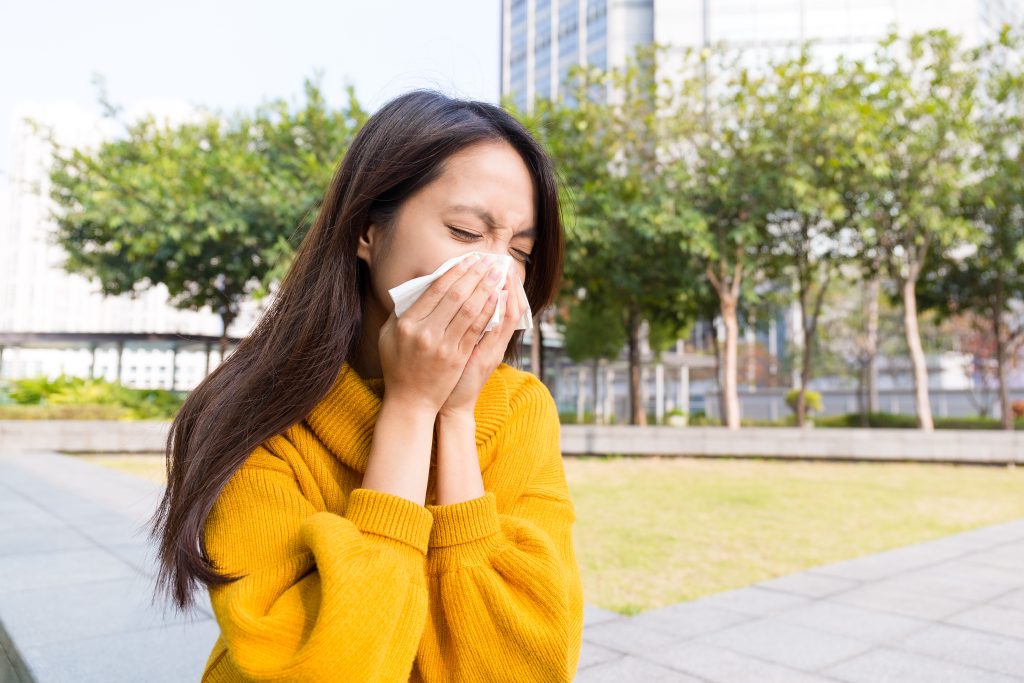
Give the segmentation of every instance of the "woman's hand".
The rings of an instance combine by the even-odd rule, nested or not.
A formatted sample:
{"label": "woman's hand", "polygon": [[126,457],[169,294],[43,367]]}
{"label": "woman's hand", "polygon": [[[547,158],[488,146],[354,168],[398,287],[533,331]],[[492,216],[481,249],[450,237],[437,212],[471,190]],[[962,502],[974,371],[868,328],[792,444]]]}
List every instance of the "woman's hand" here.
{"label": "woman's hand", "polygon": [[493,278],[486,277],[491,265],[486,258],[474,263],[471,257],[451,268],[431,284],[425,292],[398,319],[393,311],[381,328],[378,345],[387,398],[437,415],[458,382],[498,302],[497,279],[501,273],[492,269]]}
{"label": "woman's hand", "polygon": [[455,415],[461,413],[473,415],[475,404],[479,394],[488,379],[502,361],[509,341],[525,308],[522,302],[526,296],[516,272],[510,268],[506,282],[507,288],[503,290],[499,306],[504,316],[500,324],[485,334],[482,340],[476,345],[459,381],[439,411],[440,415]]}

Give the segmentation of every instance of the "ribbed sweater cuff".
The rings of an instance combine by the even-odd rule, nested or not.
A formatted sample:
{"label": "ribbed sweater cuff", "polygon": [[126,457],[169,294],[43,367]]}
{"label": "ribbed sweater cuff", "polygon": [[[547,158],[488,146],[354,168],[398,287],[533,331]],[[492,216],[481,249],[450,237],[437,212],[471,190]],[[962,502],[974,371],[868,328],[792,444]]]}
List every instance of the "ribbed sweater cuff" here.
{"label": "ribbed sweater cuff", "polygon": [[356,488],[351,491],[345,516],[363,532],[372,533],[398,540],[414,547],[426,556],[433,520],[431,513],[424,507],[402,496],[374,489]]}
{"label": "ribbed sweater cuff", "polygon": [[482,496],[461,502],[442,505],[427,504],[426,509],[433,515],[433,525],[429,539],[429,547],[438,547],[456,545],[487,537],[500,531],[500,522],[498,517],[496,497],[492,491],[487,491]]}

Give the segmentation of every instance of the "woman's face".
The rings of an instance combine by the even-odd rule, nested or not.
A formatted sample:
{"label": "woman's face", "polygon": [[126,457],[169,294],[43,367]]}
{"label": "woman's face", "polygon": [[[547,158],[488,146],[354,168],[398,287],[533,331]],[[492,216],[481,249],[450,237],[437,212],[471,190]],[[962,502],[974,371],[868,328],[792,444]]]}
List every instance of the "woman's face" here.
{"label": "woman's face", "polygon": [[532,178],[526,165],[515,149],[502,141],[475,144],[449,157],[442,175],[406,200],[398,213],[389,245],[374,223],[360,239],[357,255],[368,264],[371,275],[373,295],[385,318],[395,307],[388,290],[410,279],[431,273],[447,259],[473,251],[512,255],[512,271],[524,282],[526,258],[532,253],[535,240],[534,229],[535,197]]}

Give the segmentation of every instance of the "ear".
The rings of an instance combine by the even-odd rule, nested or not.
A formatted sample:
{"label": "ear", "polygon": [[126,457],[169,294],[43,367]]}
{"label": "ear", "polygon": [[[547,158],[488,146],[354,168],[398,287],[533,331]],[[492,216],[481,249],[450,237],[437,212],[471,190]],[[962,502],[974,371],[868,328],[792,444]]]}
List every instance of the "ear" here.
{"label": "ear", "polygon": [[357,257],[365,261],[371,267],[373,263],[373,256],[376,251],[379,230],[377,228],[376,224],[372,223],[365,230],[360,233],[357,249]]}

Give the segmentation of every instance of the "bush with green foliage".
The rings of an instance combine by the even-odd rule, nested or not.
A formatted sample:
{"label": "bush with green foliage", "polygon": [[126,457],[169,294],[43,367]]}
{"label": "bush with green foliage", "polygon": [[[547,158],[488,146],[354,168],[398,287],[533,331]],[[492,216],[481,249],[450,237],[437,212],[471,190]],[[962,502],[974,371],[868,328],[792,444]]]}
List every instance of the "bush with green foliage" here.
{"label": "bush with green foliage", "polygon": [[70,376],[62,374],[52,379],[45,376],[11,380],[2,393],[7,397],[0,416],[12,419],[112,419],[138,420],[173,418],[183,403],[184,393],[161,389],[137,389],[126,387],[119,383],[104,380]]}
{"label": "bush with green foliage", "polygon": [[[822,398],[820,392],[808,389],[805,392],[805,404],[807,413],[816,412],[820,412],[823,408]],[[785,402],[794,413],[796,412],[798,398],[800,391],[797,387],[786,392],[785,397]]]}

